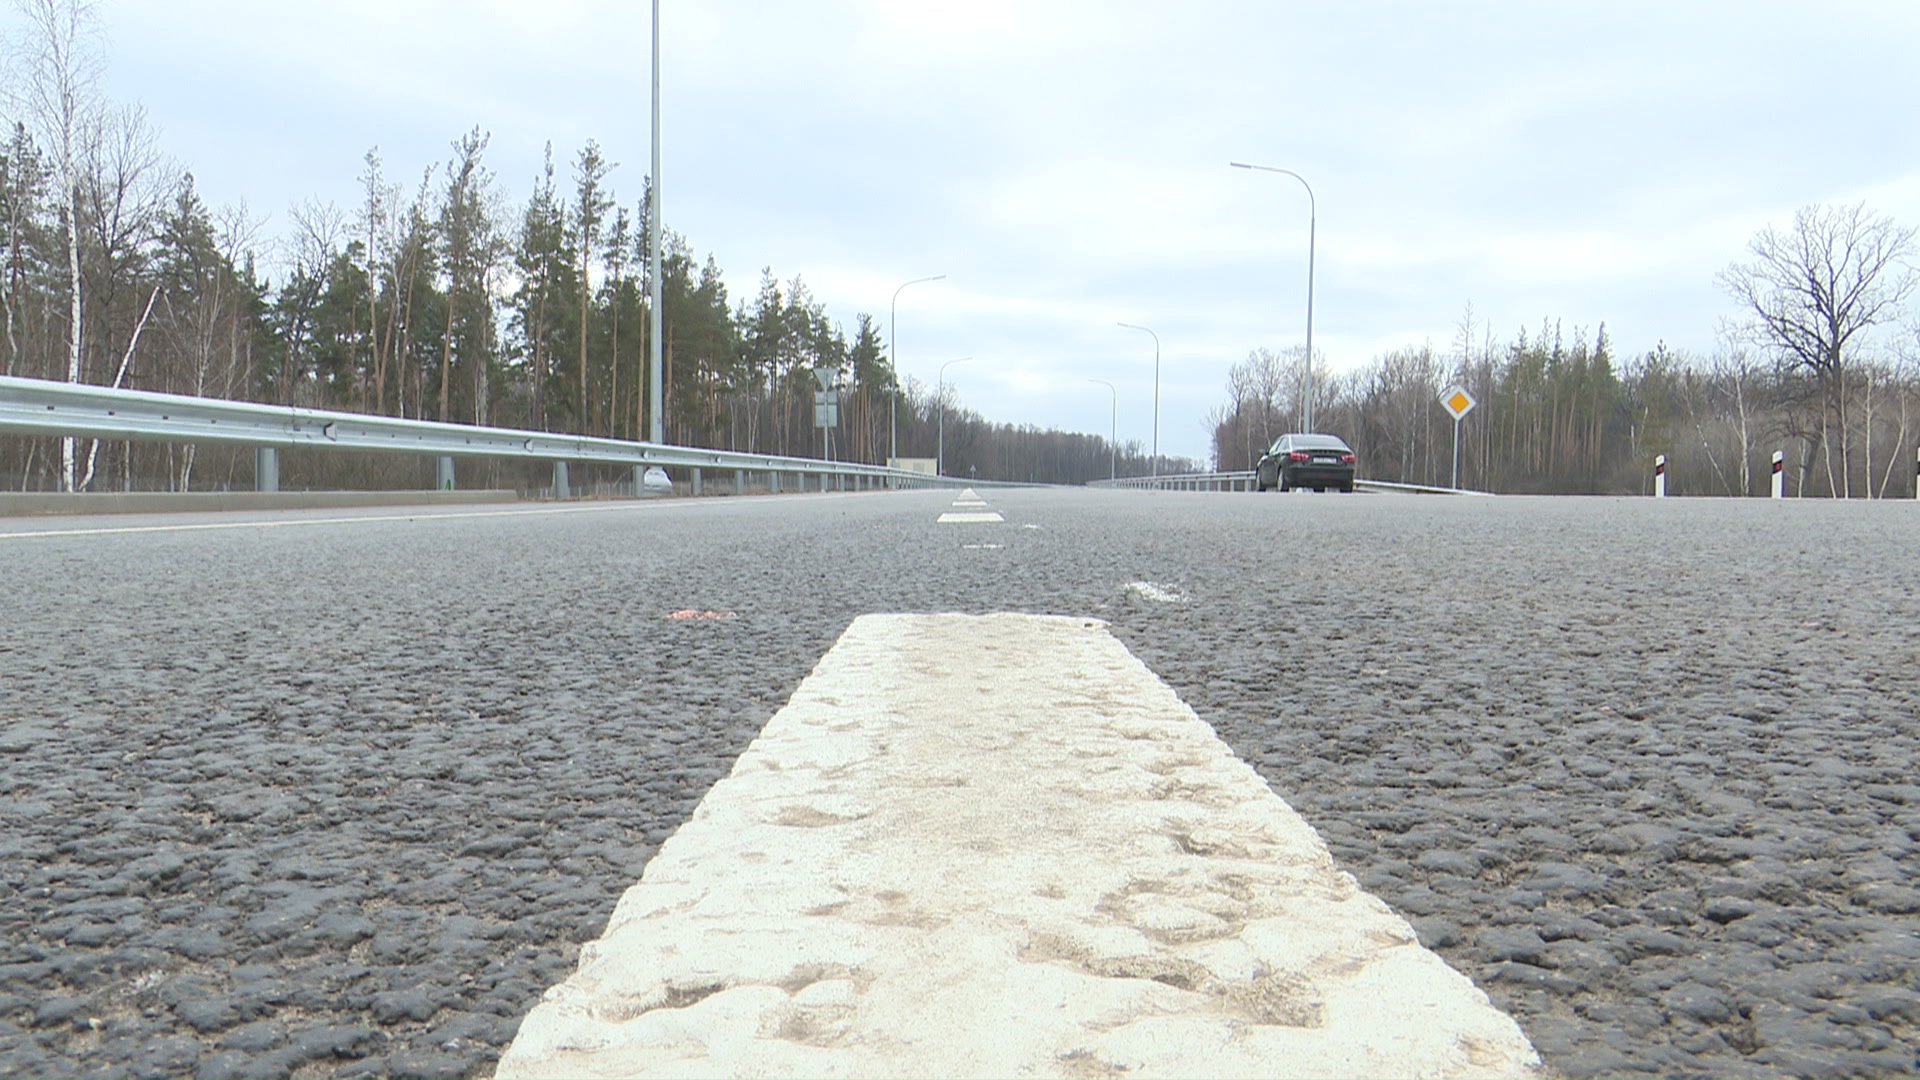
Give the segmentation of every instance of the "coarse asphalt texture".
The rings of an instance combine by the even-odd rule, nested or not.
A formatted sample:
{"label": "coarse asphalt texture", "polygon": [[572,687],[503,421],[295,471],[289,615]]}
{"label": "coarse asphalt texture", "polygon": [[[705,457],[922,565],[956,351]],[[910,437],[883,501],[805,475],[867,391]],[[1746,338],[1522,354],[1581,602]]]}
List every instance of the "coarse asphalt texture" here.
{"label": "coarse asphalt texture", "polygon": [[[1005,524],[936,525],[950,493],[815,494],[477,514],[440,509],[267,529],[0,538],[0,1075],[485,1076],[542,990],[566,975],[644,864],[857,614],[1016,611],[1100,617],[1324,835],[1339,861],[1521,1022],[1551,1070],[1566,1075],[1903,1076],[1920,1072],[1920,857],[1920,693],[1920,508],[1911,504],[998,490],[983,493]],[[0,533],[84,524],[0,519]]]}

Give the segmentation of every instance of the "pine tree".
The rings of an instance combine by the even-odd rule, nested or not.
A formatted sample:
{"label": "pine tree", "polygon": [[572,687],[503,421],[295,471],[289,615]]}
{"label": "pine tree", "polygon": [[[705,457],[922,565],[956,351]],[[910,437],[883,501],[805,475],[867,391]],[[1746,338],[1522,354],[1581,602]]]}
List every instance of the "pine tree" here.
{"label": "pine tree", "polygon": [[603,220],[614,202],[604,189],[605,176],[616,166],[603,158],[595,141],[589,139],[575,163],[576,198],[571,208],[571,226],[578,273],[578,387],[580,406],[578,425],[582,433],[591,435],[596,409],[589,387],[589,358],[592,260],[598,251]]}

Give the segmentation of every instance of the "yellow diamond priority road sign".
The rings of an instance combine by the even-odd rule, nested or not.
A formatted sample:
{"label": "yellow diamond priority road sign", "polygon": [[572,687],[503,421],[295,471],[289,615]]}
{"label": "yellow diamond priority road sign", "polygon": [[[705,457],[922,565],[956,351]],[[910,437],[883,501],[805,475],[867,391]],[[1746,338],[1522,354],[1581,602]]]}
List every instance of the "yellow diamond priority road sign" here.
{"label": "yellow diamond priority road sign", "polygon": [[1464,388],[1456,384],[1446,389],[1440,396],[1440,402],[1457,422],[1462,419],[1477,405],[1476,399]]}

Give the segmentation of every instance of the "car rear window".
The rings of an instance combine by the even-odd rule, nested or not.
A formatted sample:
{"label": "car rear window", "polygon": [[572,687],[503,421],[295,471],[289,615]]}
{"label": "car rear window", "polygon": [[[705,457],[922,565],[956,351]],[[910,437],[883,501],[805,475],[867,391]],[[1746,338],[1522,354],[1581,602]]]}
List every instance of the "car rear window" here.
{"label": "car rear window", "polygon": [[1308,436],[1306,437],[1295,437],[1292,441],[1292,446],[1299,449],[1327,449],[1348,450],[1348,446],[1341,440],[1336,437],[1326,436]]}

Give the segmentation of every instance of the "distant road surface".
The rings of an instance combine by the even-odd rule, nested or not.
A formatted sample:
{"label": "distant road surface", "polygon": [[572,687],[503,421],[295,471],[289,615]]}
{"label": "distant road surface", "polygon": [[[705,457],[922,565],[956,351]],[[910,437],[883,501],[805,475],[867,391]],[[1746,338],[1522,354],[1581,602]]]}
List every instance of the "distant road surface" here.
{"label": "distant road surface", "polygon": [[818,494],[618,504],[0,520],[0,1075],[486,1075],[543,989],[563,979],[644,864],[859,614],[1020,612],[1100,618],[1320,832],[1345,868],[1414,923],[1424,941],[1518,1019],[1551,1070],[1571,1075],[1911,1075],[1920,1070],[1920,889],[1920,558],[1920,506],[1899,504],[993,490],[983,497],[1004,520],[938,522],[953,493]]}

